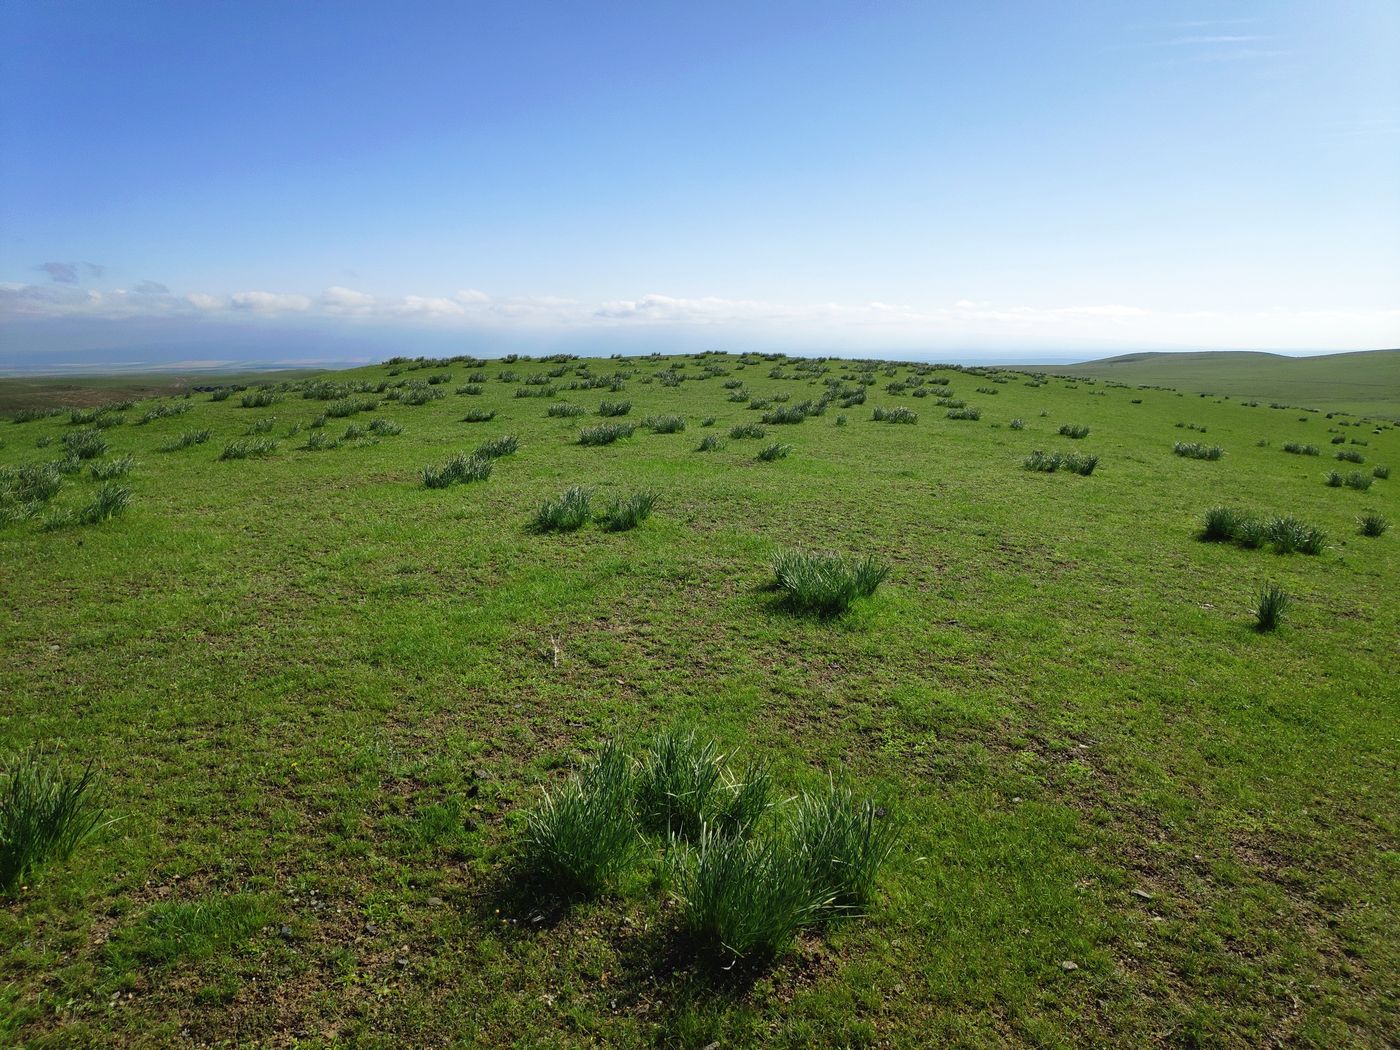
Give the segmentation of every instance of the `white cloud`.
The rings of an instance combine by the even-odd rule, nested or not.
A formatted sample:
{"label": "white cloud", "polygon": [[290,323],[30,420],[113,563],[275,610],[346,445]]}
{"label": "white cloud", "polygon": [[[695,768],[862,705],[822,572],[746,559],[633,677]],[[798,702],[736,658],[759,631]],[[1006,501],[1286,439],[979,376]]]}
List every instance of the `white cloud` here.
{"label": "white cloud", "polygon": [[257,313],[303,312],[311,307],[311,300],[304,295],[274,293],[265,291],[248,291],[233,294],[229,301],[232,308]]}

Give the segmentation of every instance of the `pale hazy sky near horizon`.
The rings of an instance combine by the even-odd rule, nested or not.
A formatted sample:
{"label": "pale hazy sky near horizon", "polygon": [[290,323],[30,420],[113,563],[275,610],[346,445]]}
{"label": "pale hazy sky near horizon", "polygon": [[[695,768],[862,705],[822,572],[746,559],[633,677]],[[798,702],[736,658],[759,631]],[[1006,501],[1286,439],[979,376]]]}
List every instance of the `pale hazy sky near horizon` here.
{"label": "pale hazy sky near horizon", "polygon": [[1363,349],[1400,344],[1400,2],[1274,2],[494,4],[9,3],[0,9],[0,367],[202,359],[264,361],[377,359],[395,353],[746,349],[991,359],[1091,356],[1136,349]]}

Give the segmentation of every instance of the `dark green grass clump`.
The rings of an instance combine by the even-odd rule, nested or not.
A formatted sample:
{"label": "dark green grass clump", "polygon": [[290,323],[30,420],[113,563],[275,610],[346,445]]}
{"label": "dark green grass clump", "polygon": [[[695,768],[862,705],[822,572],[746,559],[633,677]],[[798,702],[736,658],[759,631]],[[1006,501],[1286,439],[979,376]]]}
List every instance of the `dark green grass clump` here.
{"label": "dark green grass clump", "polygon": [[792,446],[788,444],[773,442],[760,449],[755,458],[762,462],[770,462],[787,457],[792,452]]}
{"label": "dark green grass clump", "polygon": [[719,436],[714,434],[704,436],[695,451],[703,452],[716,451],[722,448],[724,444],[723,440]]}
{"label": "dark green grass clump", "polygon": [[207,427],[203,429],[185,432],[177,437],[167,441],[158,447],[158,451],[167,452],[178,451],[207,442],[211,436],[211,432]]}
{"label": "dark green grass clump", "polygon": [[1389,521],[1378,512],[1369,511],[1359,517],[1358,522],[1360,534],[1369,537],[1378,537],[1384,534],[1389,528]]}
{"label": "dark green grass clump", "polygon": [[878,874],[889,858],[901,833],[901,825],[871,799],[857,799],[849,787],[829,781],[826,790],[803,794],[798,801],[794,814],[794,837],[800,845],[809,884],[817,890],[814,896],[829,901],[829,907],[847,912],[863,909],[872,901]]}
{"label": "dark green grass clump", "polygon": [[806,413],[800,408],[795,406],[782,406],[763,413],[761,417],[761,423],[771,425],[790,425],[802,423],[807,417]]}
{"label": "dark green grass clump", "polygon": [[244,408],[256,408],[269,407],[280,401],[280,397],[271,390],[259,390],[246,393],[240,398],[240,406]]}
{"label": "dark green grass clump", "polygon": [[1295,442],[1285,442],[1282,446],[1283,451],[1290,454],[1316,456],[1320,455],[1320,450],[1314,445]]}
{"label": "dark green grass clump", "polygon": [[239,440],[227,443],[220,455],[220,460],[232,460],[263,457],[273,454],[277,449],[279,444],[276,440],[264,438],[249,440]]}
{"label": "dark green grass clump", "polygon": [[125,511],[131,501],[131,491],[125,487],[108,482],[98,489],[89,502],[75,510],[55,513],[46,520],[45,529],[55,530],[77,525],[90,525],[104,523]]}
{"label": "dark green grass clump", "polygon": [[530,524],[531,531],[539,533],[554,532],[571,532],[580,529],[592,519],[592,493],[590,489],[579,486],[568,488],[560,497],[547,499],[536,512]]}
{"label": "dark green grass clump", "polygon": [[642,491],[613,499],[598,516],[598,523],[606,531],[627,531],[637,527],[650,516],[659,497],[655,492]]}
{"label": "dark green grass clump", "polygon": [[946,413],[946,418],[953,420],[962,420],[975,421],[980,420],[980,410],[973,407],[954,407],[948,409]]}
{"label": "dark green grass clump", "polygon": [[760,439],[766,436],[766,431],[761,425],[754,423],[746,423],[733,426],[729,432],[729,437],[736,440],[743,439]]}
{"label": "dark green grass clump", "polygon": [[605,417],[616,417],[625,415],[629,413],[632,407],[631,401],[605,401],[601,402],[598,411],[598,415]]}
{"label": "dark green grass clump", "polygon": [[1257,597],[1254,612],[1256,629],[1261,632],[1269,632],[1274,630],[1280,625],[1291,602],[1291,597],[1277,583],[1269,583],[1262,588]]}
{"label": "dark green grass clump", "polygon": [[1058,431],[1060,435],[1068,437],[1072,439],[1081,439],[1087,436],[1090,432],[1090,427],[1086,425],[1074,424],[1062,424]]}
{"label": "dark green grass clump", "polygon": [[1373,468],[1372,474],[1374,478],[1382,480],[1388,479],[1390,475],[1390,469],[1388,465],[1378,465]]}
{"label": "dark green grass clump", "polygon": [[666,838],[680,837],[698,842],[706,828],[723,835],[740,836],[752,830],[770,805],[771,778],[764,766],[751,764],[736,775],[726,756],[714,741],[701,739],[692,732],[671,731],[657,736],[640,762],[635,781],[635,807],[640,827],[646,832]]}
{"label": "dark green grass clump", "polygon": [[832,554],[789,551],[778,554],[772,564],[776,588],[782,592],[785,604],[793,611],[827,617],[839,615],[858,599],[872,595],[888,574],[890,568],[872,555],[849,557]]}
{"label": "dark green grass clump", "polygon": [[607,423],[584,428],[579,433],[578,444],[586,446],[602,446],[611,444],[621,439],[631,437],[634,431],[634,426],[630,424]]}
{"label": "dark green grass clump", "polygon": [[562,887],[567,894],[597,895],[602,892],[631,861],[641,844],[632,816],[632,762],[621,748],[610,743],[593,763],[576,774],[555,793],[546,792],[542,804],[528,814],[525,838],[525,860],[527,868],[550,884]]}
{"label": "dark green grass clump", "polygon": [[1187,458],[1212,461],[1220,460],[1224,453],[1223,449],[1218,445],[1209,446],[1196,442],[1176,442],[1173,447],[1174,454]]}
{"label": "dark green grass clump", "polygon": [[90,475],[93,480],[100,481],[107,481],[121,478],[129,474],[135,463],[134,455],[128,454],[105,461],[91,464]]}
{"label": "dark green grass clump", "polygon": [[1083,476],[1090,476],[1098,466],[1099,456],[1076,453],[1047,453],[1041,450],[1035,450],[1023,460],[1023,468],[1032,471],[1050,473],[1062,470]]}
{"label": "dark green grass clump", "polygon": [[568,418],[586,414],[586,409],[582,406],[565,402],[559,402],[550,405],[547,410],[547,415],[551,417]]}
{"label": "dark green grass clump", "polygon": [[902,406],[898,406],[890,408],[875,407],[872,414],[872,420],[900,424],[913,424],[917,422],[917,414],[909,408]]}
{"label": "dark green grass clump", "polygon": [[484,459],[492,459],[501,458],[511,455],[518,451],[519,445],[518,439],[513,435],[502,435],[484,443],[474,451],[473,456]]}
{"label": "dark green grass clump", "polygon": [[90,428],[63,435],[62,442],[68,457],[78,460],[94,459],[107,451],[109,445],[99,430],[94,428]]}
{"label": "dark green grass clump", "polygon": [[42,865],[68,859],[76,848],[102,825],[105,812],[91,765],[78,776],[65,774],[54,759],[40,750],[30,749],[8,762],[4,771],[4,781],[0,791],[0,892],[8,892]]}
{"label": "dark green grass clump", "polygon": [[651,429],[653,433],[668,434],[683,432],[686,426],[684,416],[671,414],[670,415],[650,416],[643,421],[643,425]]}
{"label": "dark green grass clump", "polygon": [[420,473],[424,488],[441,489],[456,484],[483,481],[489,478],[493,469],[493,460],[475,454],[458,453],[442,465],[424,467]]}
{"label": "dark green grass clump", "polygon": [[1318,528],[1306,524],[1291,516],[1275,516],[1262,521],[1249,514],[1230,507],[1220,506],[1209,509],[1203,516],[1199,539],[1208,542],[1234,542],[1243,547],[1256,548],[1268,543],[1280,554],[1299,552],[1312,555],[1319,554],[1325,548],[1326,534]]}
{"label": "dark green grass clump", "polygon": [[468,423],[487,422],[493,420],[497,413],[493,410],[485,410],[475,409],[467,412],[462,421]]}
{"label": "dark green grass clump", "polygon": [[1364,463],[1364,457],[1361,453],[1351,449],[1338,450],[1335,454],[1335,458],[1340,461],[1349,462],[1357,464]]}

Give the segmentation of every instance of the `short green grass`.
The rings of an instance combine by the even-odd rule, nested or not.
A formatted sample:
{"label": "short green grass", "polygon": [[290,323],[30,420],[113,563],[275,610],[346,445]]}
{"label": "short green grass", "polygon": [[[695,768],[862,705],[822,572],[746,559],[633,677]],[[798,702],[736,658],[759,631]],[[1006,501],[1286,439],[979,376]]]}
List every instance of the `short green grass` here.
{"label": "short green grass", "polygon": [[[1363,537],[1358,516],[1397,517],[1396,483],[1371,471],[1400,455],[1400,431],[1300,396],[1315,412],[1101,382],[915,366],[717,355],[581,361],[399,362],[337,374],[325,401],[274,386],[275,407],[240,408],[243,391],[196,394],[183,414],[135,422],[171,400],[139,401],[91,460],[67,462],[68,413],[0,427],[0,575],[0,755],[42,744],[70,770],[95,769],[110,823],[0,903],[0,1042],[21,1045],[464,1045],[751,1046],[1386,1045],[1400,1025],[1400,902],[1395,531]],[[735,882],[712,879],[714,907],[691,907],[697,887],[639,857],[562,904],[526,876],[529,814],[612,739],[638,751],[677,723],[770,770],[784,791],[815,798],[837,778],[899,806],[903,834],[856,920],[811,932],[806,917],[766,967],[722,976],[696,962]],[[870,553],[889,574],[838,617],[795,615],[771,589],[775,551]],[[658,510],[639,529],[533,532],[535,511],[578,486],[600,512],[636,493],[656,493]],[[605,400],[631,402],[627,419],[713,419],[716,447],[644,428],[608,445],[579,444]],[[364,430],[313,455],[297,448],[328,402],[373,396],[397,435]],[[1325,448],[1339,434],[1364,440],[1368,492],[1324,486],[1317,458],[1282,453],[1287,444]],[[425,488],[421,470],[508,435],[519,443],[483,483]],[[761,840],[723,835],[712,866],[759,872],[775,905],[793,899]],[[781,463],[758,463],[763,411],[824,401],[832,410],[766,429],[794,449]],[[130,490],[124,511],[106,520],[46,531],[45,520],[91,507],[104,483]],[[1202,515],[1219,506],[1252,516],[1258,534],[1201,543]],[[1030,450],[1100,457],[1090,476],[1022,469]],[[1294,599],[1278,631],[1254,630],[1257,595],[1271,581]],[[1229,453],[1208,465],[1172,453],[1188,419]],[[90,465],[132,455],[137,467],[117,483],[93,480]],[[951,421],[934,401],[951,385],[981,417]],[[582,417],[550,415],[550,398],[514,398],[525,385],[586,409]],[[876,423],[873,409],[920,406],[916,425]],[[225,447],[261,440],[263,453],[220,461]],[[490,420],[463,425],[463,387]],[[265,440],[243,432],[268,414],[278,421]],[[843,820],[828,826],[848,838],[876,825]]]}

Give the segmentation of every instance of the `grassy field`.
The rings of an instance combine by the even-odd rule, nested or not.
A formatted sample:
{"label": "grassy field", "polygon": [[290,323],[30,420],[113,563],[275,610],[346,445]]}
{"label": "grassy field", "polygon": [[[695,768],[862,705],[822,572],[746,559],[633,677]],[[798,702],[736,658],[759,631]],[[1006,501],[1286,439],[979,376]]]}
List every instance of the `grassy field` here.
{"label": "grassy field", "polygon": [[[228,396],[142,401],[97,435],[109,445],[33,515],[0,527],[0,754],[43,743],[72,770],[94,763],[116,822],[0,900],[0,1045],[590,1046],[1387,1046],[1400,1028],[1400,650],[1400,528],[1371,539],[1356,524],[1368,509],[1400,520],[1395,478],[1330,487],[1323,474],[1400,466],[1400,428],[1356,418],[1106,383],[940,368],[711,356],[588,361],[395,364],[336,374],[374,407],[312,426],[334,404],[299,383]],[[905,830],[867,914],[803,937],[771,966],[715,970],[683,936],[668,870],[646,859],[607,894],[571,904],[518,872],[527,812],[609,739],[634,747],[672,727],[692,727],[742,755],[771,761],[785,792],[843,777],[899,814]],[[773,555],[789,548],[877,556],[891,571],[875,592],[835,619],[795,614],[771,592]],[[595,502],[648,489],[659,496],[652,516],[634,530],[531,531],[540,504],[572,486],[591,486]],[[1327,533],[1318,555],[1199,540],[1203,512],[1217,505],[1297,518]],[[53,462],[93,439],[65,415],[0,426],[0,466]],[[508,434],[520,443],[482,480],[429,489],[420,472]],[[131,505],[105,522],[44,528],[87,505],[104,483],[127,487]],[[1256,593],[1273,581],[1293,598],[1277,631],[1254,630]],[[751,439],[729,431],[827,393],[838,400]],[[1034,451],[1100,457],[1090,474],[1024,469]],[[634,423],[633,435],[602,447],[579,444],[583,428]],[[87,467],[132,454],[129,476],[100,483]],[[230,443],[276,441],[263,455],[221,459]],[[1224,448],[1216,461],[1172,453],[1177,441]],[[342,436],[380,418],[403,426],[392,433]],[[980,418],[948,418],[947,388]],[[871,418],[900,405],[917,415],[912,425]],[[603,420],[600,403],[626,401],[630,412]],[[586,409],[576,417],[546,415],[560,401]],[[772,441],[791,446],[783,458],[757,458]],[[679,433],[645,419],[683,415]],[[161,452],[205,428],[208,440]]]}
{"label": "grassy field", "polygon": [[20,376],[0,377],[0,413],[13,413],[17,408],[95,406],[137,398],[177,396],[215,385],[303,379],[320,373],[315,370],[299,369],[274,372],[217,373],[213,372],[168,372],[134,373],[99,376]]}
{"label": "grassy field", "polygon": [[1189,392],[1252,399],[1394,419],[1400,418],[1400,350],[1392,349],[1297,358],[1261,352],[1224,351],[1168,353],[1136,353],[1076,365],[1051,367],[1047,370],[1057,375],[1091,377],[1129,384],[1162,386]]}

